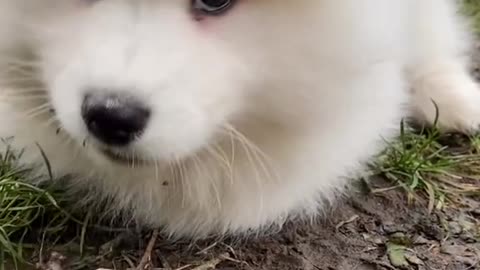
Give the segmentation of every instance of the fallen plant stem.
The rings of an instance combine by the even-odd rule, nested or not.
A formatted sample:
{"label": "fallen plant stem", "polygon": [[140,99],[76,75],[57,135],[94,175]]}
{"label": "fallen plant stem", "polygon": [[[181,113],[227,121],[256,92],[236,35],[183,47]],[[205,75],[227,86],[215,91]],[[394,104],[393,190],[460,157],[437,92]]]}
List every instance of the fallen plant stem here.
{"label": "fallen plant stem", "polygon": [[159,230],[157,229],[152,232],[152,235],[150,239],[144,254],[139,264],[136,269],[137,270],[141,270],[152,269],[151,260],[153,250],[157,239],[159,234]]}

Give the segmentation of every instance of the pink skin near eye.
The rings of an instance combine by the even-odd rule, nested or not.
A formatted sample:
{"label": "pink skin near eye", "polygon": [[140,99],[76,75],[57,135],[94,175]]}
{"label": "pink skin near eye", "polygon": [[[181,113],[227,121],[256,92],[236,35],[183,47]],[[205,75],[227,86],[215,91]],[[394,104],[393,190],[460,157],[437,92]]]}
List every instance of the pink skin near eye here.
{"label": "pink skin near eye", "polygon": [[193,19],[196,25],[203,31],[207,31],[207,29],[210,30],[210,26],[211,28],[213,24],[218,23],[223,19],[224,15],[216,16],[210,16],[202,14],[192,14]]}

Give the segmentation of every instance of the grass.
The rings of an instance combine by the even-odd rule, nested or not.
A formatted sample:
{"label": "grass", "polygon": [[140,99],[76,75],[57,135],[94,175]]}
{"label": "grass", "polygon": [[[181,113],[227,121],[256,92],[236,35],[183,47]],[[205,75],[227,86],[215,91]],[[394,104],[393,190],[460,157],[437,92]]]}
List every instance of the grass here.
{"label": "grass", "polygon": [[[50,192],[48,188],[44,189],[31,185],[24,181],[29,169],[20,169],[13,166],[21,154],[8,150],[0,156],[0,262],[4,262],[7,256],[11,259],[16,268],[19,262],[25,262],[23,241],[25,237],[38,230],[38,227],[43,228],[41,233],[44,239],[47,235],[58,233],[64,229],[68,220],[70,219],[68,214],[60,208],[57,200],[60,196]],[[0,269],[3,269],[3,264],[0,264]]]}
{"label": "grass", "polygon": [[[473,195],[480,195],[480,157],[478,150],[480,137],[474,136],[470,137],[456,136],[452,134],[443,135],[435,128],[417,131],[401,123],[399,139],[388,143],[389,145],[373,164],[373,173],[380,174],[393,183],[397,187],[403,188],[407,193],[410,202],[420,195],[425,195],[429,202],[428,207],[430,211],[443,207],[447,201],[458,196]],[[448,140],[448,144],[440,143]],[[373,192],[381,192],[384,190],[377,190]]]}
{"label": "grass", "polygon": [[466,14],[472,18],[473,24],[475,29],[478,34],[480,34],[480,1],[476,0],[462,0],[466,3],[463,10]]}
{"label": "grass", "polygon": [[[383,175],[392,182],[394,186],[403,188],[407,193],[410,200],[422,195],[429,199],[429,210],[442,207],[453,197],[476,194],[480,194],[479,186],[480,166],[480,136],[473,136],[462,141],[462,151],[457,151],[455,147],[441,143],[443,136],[435,129],[416,131],[401,124],[398,141],[389,142],[389,146],[372,165],[375,173]],[[30,185],[25,181],[26,169],[18,169],[13,166],[18,157],[18,153],[7,151],[0,155],[0,270],[4,269],[4,262],[8,256],[15,266],[26,261],[25,252],[31,248],[25,242],[42,245],[45,240],[50,245],[63,235],[72,222],[79,224],[82,229],[79,235],[85,236],[86,224],[72,218],[59,205],[63,202],[62,193],[48,188],[44,189]],[[465,12],[472,17],[477,30],[480,35],[480,0],[465,0]],[[28,239],[32,235],[38,235],[40,239]],[[374,192],[382,192],[381,189]]]}

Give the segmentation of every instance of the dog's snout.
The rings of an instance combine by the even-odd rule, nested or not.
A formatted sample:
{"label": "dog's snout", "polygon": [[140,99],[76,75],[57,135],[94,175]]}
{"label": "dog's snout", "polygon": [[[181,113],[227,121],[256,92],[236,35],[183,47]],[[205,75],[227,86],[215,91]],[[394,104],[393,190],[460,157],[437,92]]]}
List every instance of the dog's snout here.
{"label": "dog's snout", "polygon": [[89,132],[96,138],[107,145],[118,146],[125,146],[129,144],[142,134],[146,127],[151,113],[146,105],[128,95],[100,93],[89,93],[84,98],[81,110],[82,116]]}

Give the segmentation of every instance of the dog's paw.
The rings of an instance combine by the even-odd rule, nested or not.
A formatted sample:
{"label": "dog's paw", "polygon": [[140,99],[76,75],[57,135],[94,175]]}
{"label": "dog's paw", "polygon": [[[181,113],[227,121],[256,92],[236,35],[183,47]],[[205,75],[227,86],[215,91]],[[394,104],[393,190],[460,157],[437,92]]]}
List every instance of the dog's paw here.
{"label": "dog's paw", "polygon": [[460,73],[450,74],[440,73],[440,74],[425,77],[421,80],[416,81],[414,88],[413,102],[414,106],[414,117],[418,120],[425,122],[430,125],[434,125],[443,131],[453,131],[467,133],[476,133],[480,128],[480,87],[468,74]]}

